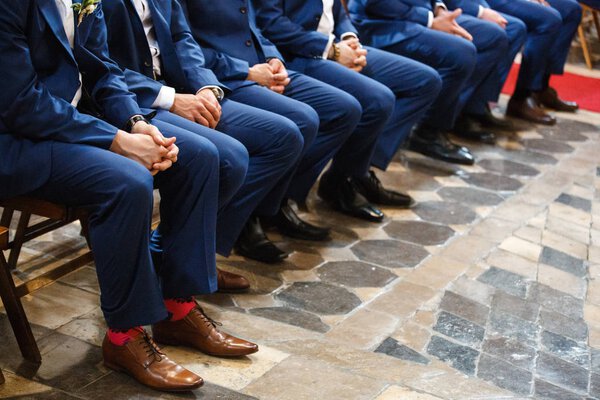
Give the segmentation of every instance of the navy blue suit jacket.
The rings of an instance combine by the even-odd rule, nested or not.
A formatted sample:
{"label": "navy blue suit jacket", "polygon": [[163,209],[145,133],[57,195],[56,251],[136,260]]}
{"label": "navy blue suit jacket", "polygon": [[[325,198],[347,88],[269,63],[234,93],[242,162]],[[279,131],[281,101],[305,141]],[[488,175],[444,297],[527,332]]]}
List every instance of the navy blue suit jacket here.
{"label": "navy blue suit jacket", "polygon": [[[263,33],[283,54],[285,58],[303,57],[312,58],[321,58],[327,46],[329,38],[325,35],[317,31],[320,19],[323,13],[323,5],[322,0],[253,0],[257,13],[257,22]],[[340,0],[335,0],[333,10],[335,25],[334,33],[338,38],[345,33],[349,32],[359,34],[342,6]]]}
{"label": "navy blue suit jacket", "polygon": [[[198,43],[194,40],[180,4],[175,0],[148,0],[156,36],[161,53],[162,69],[161,67],[162,79],[179,93],[195,93],[201,88],[208,85],[220,86],[226,89],[211,70],[207,68],[204,54]],[[151,107],[163,85],[154,79],[152,64],[152,58],[142,23],[131,0],[103,0],[108,30],[108,43],[111,56],[124,70],[129,89],[137,95],[139,103],[142,107]]]}
{"label": "navy blue suit jacket", "polygon": [[216,74],[218,78],[232,88],[252,84],[254,83],[246,80],[249,68],[255,64],[262,63],[271,58],[284,59],[275,46],[265,38],[257,27],[254,9],[249,0],[222,0],[216,1],[194,0],[180,0],[185,11],[194,37],[200,43],[207,60],[207,64]]}
{"label": "navy blue suit jacket", "polygon": [[462,9],[464,14],[473,16],[477,17],[479,13],[479,7],[481,6],[485,8],[491,8],[491,7],[486,0],[444,0],[449,9],[453,10],[458,8]]}
{"label": "navy blue suit jacket", "polygon": [[[422,0],[349,0],[348,6],[351,17],[359,29],[363,41],[375,47],[381,48],[395,44],[419,35],[427,28],[430,13],[432,12],[436,3],[444,4],[440,1]],[[475,0],[463,0],[467,1],[477,1]]]}
{"label": "navy blue suit jacket", "polygon": [[[15,196],[36,190],[46,182],[50,174],[52,141],[88,145],[109,149],[117,131],[117,127],[123,127],[132,115],[141,113],[134,95],[128,91],[121,70],[109,59],[106,44],[106,33],[102,10],[100,6],[77,27],[74,48],[70,47],[55,0],[5,0],[0,3],[0,87],[2,91],[0,98],[0,148],[2,152],[0,159],[0,199]],[[92,100],[108,122],[81,113],[70,104],[79,87],[79,71],[82,75],[84,93]]]}

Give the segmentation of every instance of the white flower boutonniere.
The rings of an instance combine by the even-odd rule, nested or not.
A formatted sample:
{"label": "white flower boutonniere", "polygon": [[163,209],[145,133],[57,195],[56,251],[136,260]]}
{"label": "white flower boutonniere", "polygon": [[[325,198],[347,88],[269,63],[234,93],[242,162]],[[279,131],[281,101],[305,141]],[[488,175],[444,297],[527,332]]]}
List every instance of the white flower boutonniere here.
{"label": "white flower boutonniere", "polygon": [[72,5],[73,10],[78,13],[78,22],[77,26],[79,26],[82,22],[85,17],[92,14],[96,9],[101,0],[82,0],[82,3],[76,3]]}

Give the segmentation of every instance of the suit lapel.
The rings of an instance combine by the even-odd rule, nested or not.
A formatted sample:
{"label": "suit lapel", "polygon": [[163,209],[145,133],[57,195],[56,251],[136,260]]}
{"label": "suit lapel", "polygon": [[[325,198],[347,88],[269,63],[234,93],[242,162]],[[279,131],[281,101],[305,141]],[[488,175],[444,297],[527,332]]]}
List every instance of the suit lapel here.
{"label": "suit lapel", "polygon": [[54,1],[55,0],[40,0],[38,3],[41,12],[55,36],[59,41],[72,60],[75,61],[74,56],[69,44],[61,17]]}

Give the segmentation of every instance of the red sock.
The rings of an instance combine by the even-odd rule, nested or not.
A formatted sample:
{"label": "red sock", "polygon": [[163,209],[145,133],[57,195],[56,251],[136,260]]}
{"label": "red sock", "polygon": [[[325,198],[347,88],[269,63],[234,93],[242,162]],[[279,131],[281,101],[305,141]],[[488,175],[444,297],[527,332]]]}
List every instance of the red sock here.
{"label": "red sock", "polygon": [[196,303],[192,297],[186,298],[165,299],[164,302],[168,312],[169,312],[169,320],[174,321],[180,320],[186,317],[190,312],[190,311],[196,307]]}
{"label": "red sock", "polygon": [[109,328],[108,331],[108,337],[111,343],[118,346],[123,346],[143,332],[143,327],[136,327],[126,330],[117,330]]}

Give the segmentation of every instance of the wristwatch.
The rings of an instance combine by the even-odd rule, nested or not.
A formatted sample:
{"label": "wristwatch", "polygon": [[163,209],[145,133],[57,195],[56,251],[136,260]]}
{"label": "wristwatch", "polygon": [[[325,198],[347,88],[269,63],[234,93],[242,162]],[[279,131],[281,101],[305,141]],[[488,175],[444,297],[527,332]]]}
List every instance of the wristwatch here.
{"label": "wristwatch", "polygon": [[211,89],[216,98],[219,102],[223,100],[224,94],[222,89],[218,87],[213,87],[209,88]]}
{"label": "wristwatch", "polygon": [[150,122],[145,116],[141,115],[134,115],[128,120],[125,126],[126,131],[131,133],[131,132],[133,128],[136,123],[142,121],[148,123],[146,124],[150,124]]}
{"label": "wristwatch", "polygon": [[336,43],[332,43],[332,49],[333,53],[330,58],[334,61],[338,61],[340,57],[341,52],[338,44]]}

